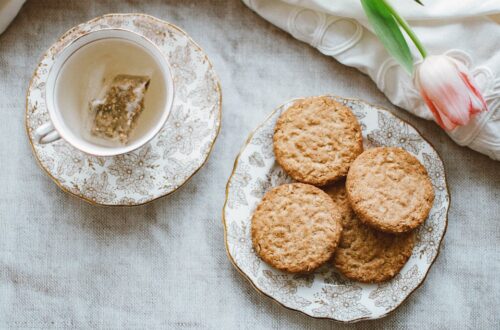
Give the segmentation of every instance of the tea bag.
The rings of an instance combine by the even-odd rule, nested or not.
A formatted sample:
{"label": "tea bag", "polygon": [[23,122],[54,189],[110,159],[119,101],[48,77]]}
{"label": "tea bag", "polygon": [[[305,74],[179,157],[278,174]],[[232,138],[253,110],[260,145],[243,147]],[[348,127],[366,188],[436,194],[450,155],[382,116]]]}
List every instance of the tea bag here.
{"label": "tea bag", "polygon": [[96,136],[119,141],[124,144],[126,144],[139,116],[144,109],[144,98],[150,82],[150,78],[146,76],[138,76],[121,74],[114,77],[107,90],[105,96],[100,99],[95,99],[90,102],[90,109],[95,115],[91,129],[91,133]]}

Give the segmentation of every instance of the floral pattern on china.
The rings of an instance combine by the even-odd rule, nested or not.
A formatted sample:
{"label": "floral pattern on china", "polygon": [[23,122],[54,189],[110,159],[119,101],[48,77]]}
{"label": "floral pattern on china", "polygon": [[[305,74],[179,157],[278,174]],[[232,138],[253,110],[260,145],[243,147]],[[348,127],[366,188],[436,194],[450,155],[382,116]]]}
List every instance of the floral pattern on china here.
{"label": "floral pattern on china", "polygon": [[[206,162],[219,131],[221,119],[221,91],[218,79],[206,54],[187,34],[176,26],[147,15],[137,14],[113,14],[102,16],[77,26],[66,33],[45,53],[33,76],[27,96],[26,123],[28,134],[35,156],[42,167],[57,184],[64,190],[93,203],[108,205],[139,205],[169,194],[176,190],[194,175]],[[48,144],[37,144],[33,136],[33,130],[50,120],[45,103],[45,82],[55,57],[71,41],[86,33],[107,28],[117,28],[131,30],[149,39],[159,47],[171,65],[176,91],[172,112],[166,124],[153,140],[139,149],[130,153],[113,157],[95,157],[80,152],[62,140]]]}
{"label": "floral pattern on china", "polygon": [[428,219],[417,231],[417,241],[411,257],[399,274],[389,281],[379,284],[363,284],[346,279],[330,265],[325,265],[312,274],[302,275],[287,274],[274,269],[261,260],[253,250],[250,234],[251,219],[253,211],[268,189],[292,181],[276,162],[272,151],[274,126],[279,115],[291,105],[291,101],[276,109],[270,116],[250,137],[240,153],[227,185],[226,200],[223,212],[226,244],[228,255],[236,268],[260,291],[269,296],[288,308],[300,311],[312,317],[327,318],[344,322],[352,322],[383,317],[398,307],[424,280],[429,269],[437,256],[440,244],[446,230],[449,199],[443,163],[434,148],[409,124],[387,111],[359,100],[345,99],[331,96],[352,108],[362,127],[364,145],[366,149],[376,146],[399,146],[414,154],[427,169],[435,189],[436,198]]}

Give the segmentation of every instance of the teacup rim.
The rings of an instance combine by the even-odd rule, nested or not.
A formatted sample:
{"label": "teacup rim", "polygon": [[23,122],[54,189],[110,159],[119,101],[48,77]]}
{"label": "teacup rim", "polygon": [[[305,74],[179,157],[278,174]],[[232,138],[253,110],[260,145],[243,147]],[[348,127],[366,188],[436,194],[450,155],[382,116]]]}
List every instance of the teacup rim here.
{"label": "teacup rim", "polygon": [[[147,37],[129,29],[111,27],[88,31],[76,37],[70,41],[59,50],[57,55],[54,55],[54,65],[52,65],[47,75],[47,83],[45,86],[45,100],[50,121],[55,129],[62,139],[76,149],[86,154],[97,157],[112,157],[129,153],[141,148],[157,136],[166,123],[172,111],[175,95],[175,86],[171,66],[166,56],[157,44]],[[145,51],[148,52],[159,65],[165,80],[167,91],[164,110],[161,119],[147,134],[137,142],[128,146],[126,145],[113,148],[107,148],[96,146],[95,150],[103,150],[106,152],[96,152],[89,148],[83,147],[71,139],[59,125],[59,120],[54,120],[56,113],[53,102],[48,98],[55,93],[47,93],[47,87],[52,77],[54,88],[58,77],[64,65],[77,51],[93,42],[106,39],[122,39],[134,43]],[[56,65],[58,58],[62,54],[69,48],[83,38],[93,34],[111,31],[117,31],[132,34],[142,40],[154,49],[155,54],[151,54],[151,51],[147,48],[133,40],[123,37],[112,36],[95,39],[83,44],[72,52],[64,57],[59,58],[62,62],[60,65]],[[57,72],[53,73],[56,68]]]}

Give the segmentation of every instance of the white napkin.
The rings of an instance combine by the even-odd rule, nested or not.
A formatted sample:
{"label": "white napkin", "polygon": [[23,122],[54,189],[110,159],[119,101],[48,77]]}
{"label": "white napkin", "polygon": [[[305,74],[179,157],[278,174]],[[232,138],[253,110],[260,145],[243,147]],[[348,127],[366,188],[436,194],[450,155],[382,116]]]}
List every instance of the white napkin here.
{"label": "white napkin", "polygon": [[21,8],[25,1],[26,0],[0,0],[0,34],[4,32],[4,31],[8,26],[17,14]]}
{"label": "white napkin", "polygon": [[[426,6],[422,7],[411,0],[391,1],[391,2],[408,21],[430,54],[447,54],[461,61],[471,70],[489,106],[489,112],[478,115],[467,125],[456,129],[448,133],[453,140],[461,145],[467,146],[500,161],[500,88],[500,0],[423,0]],[[391,102],[422,118],[433,119],[431,112],[423,102],[410,77],[386,51],[371,30],[358,0],[244,0],[242,1],[264,18],[286,31],[299,40],[306,42],[325,54],[333,57],[343,64],[354,67],[369,75]],[[413,54],[418,55],[417,51],[413,48]]]}

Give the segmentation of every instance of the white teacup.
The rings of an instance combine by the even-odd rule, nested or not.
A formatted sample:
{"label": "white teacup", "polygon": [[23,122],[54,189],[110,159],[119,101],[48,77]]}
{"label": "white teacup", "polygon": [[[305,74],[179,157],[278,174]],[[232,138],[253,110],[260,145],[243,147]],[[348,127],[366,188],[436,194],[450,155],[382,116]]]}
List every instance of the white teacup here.
{"label": "white teacup", "polygon": [[[62,138],[74,147],[88,154],[99,156],[113,156],[130,152],[142,146],[151,140],[165,124],[171,111],[174,98],[174,85],[169,64],[159,48],[148,39],[131,31],[120,29],[104,29],[85,34],[71,42],[56,58],[47,78],[45,97],[48,111],[51,121],[37,128],[34,133],[35,140],[39,143],[50,143]],[[101,91],[104,84],[103,79],[111,79],[118,74],[147,75],[151,77],[148,90],[146,93],[144,110],[137,120],[136,126],[129,137],[129,141],[125,145],[114,143],[92,136],[88,127],[89,103]]]}

